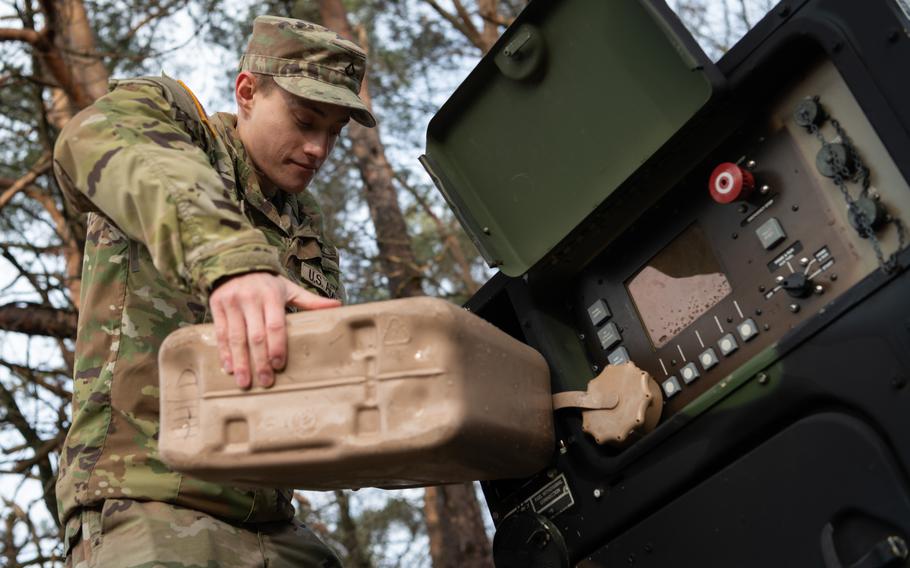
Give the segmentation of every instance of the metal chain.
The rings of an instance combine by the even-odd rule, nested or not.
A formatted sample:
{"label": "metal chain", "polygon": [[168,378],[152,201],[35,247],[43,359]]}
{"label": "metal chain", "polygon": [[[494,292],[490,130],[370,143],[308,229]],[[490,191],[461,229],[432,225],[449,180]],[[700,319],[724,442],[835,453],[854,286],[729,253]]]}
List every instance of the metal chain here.
{"label": "metal chain", "polygon": [[[883,271],[891,273],[897,266],[897,252],[904,248],[906,238],[904,224],[899,219],[888,216],[885,222],[894,224],[898,233],[898,249],[886,259],[879,240],[872,226],[872,221],[858,206],[855,199],[849,194],[848,183],[859,183],[861,188],[859,198],[868,198],[870,183],[870,172],[864,163],[851,139],[838,121],[832,118],[831,123],[834,128],[854,165],[855,171],[851,172],[846,163],[834,151],[827,153],[834,170],[833,182],[840,191],[847,205],[849,214],[853,216],[859,226],[859,235],[869,239],[879,264]],[[821,142],[823,149],[831,146],[816,125],[807,120],[809,124],[804,128]]]}

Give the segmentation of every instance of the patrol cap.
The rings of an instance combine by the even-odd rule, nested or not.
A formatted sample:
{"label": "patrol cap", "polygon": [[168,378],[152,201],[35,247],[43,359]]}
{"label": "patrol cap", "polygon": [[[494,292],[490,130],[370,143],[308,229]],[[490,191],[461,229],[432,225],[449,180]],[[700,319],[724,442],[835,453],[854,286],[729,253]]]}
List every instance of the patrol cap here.
{"label": "patrol cap", "polygon": [[376,125],[376,120],[358,96],[366,67],[366,54],[360,47],[324,27],[302,20],[266,15],[255,18],[249,44],[240,61],[239,69],[272,76],[279,86],[290,93],[309,100],[333,104],[352,109],[351,118],[368,128]]}

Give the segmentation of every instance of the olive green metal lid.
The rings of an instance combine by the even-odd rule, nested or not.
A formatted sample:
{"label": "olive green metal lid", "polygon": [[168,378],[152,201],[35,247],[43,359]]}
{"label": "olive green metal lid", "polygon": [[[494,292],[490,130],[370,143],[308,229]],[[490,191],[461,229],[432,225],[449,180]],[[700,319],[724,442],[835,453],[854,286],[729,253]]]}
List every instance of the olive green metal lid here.
{"label": "olive green metal lid", "polygon": [[488,262],[510,276],[519,276],[540,260],[678,131],[711,99],[718,72],[665,3],[647,0],[538,0],[531,2],[430,122],[423,164]]}

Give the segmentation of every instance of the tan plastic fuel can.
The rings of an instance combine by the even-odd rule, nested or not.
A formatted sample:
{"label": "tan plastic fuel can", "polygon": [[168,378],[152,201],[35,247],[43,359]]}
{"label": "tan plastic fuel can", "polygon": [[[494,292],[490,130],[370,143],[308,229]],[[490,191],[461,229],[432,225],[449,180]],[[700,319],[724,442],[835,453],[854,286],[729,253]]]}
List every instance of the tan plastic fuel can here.
{"label": "tan plastic fuel can", "polygon": [[472,480],[524,477],[546,466],[554,449],[549,369],[540,354],[480,318],[442,299],[408,298],[288,315],[289,353],[287,365],[270,388],[239,389],[221,368],[213,325],[190,326],[170,334],[159,351],[161,422],[159,446],[162,459],[175,470],[205,479],[241,484],[317,489],[420,486]]}

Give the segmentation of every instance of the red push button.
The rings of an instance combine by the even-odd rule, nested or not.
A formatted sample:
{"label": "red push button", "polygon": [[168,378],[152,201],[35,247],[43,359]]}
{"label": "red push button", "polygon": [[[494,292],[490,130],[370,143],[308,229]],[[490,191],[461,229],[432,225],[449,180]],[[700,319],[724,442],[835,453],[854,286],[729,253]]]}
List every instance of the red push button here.
{"label": "red push button", "polygon": [[709,183],[709,190],[712,197],[716,202],[724,204],[732,202],[738,199],[747,197],[755,185],[754,176],[748,171],[730,162],[719,164],[712,172]]}

